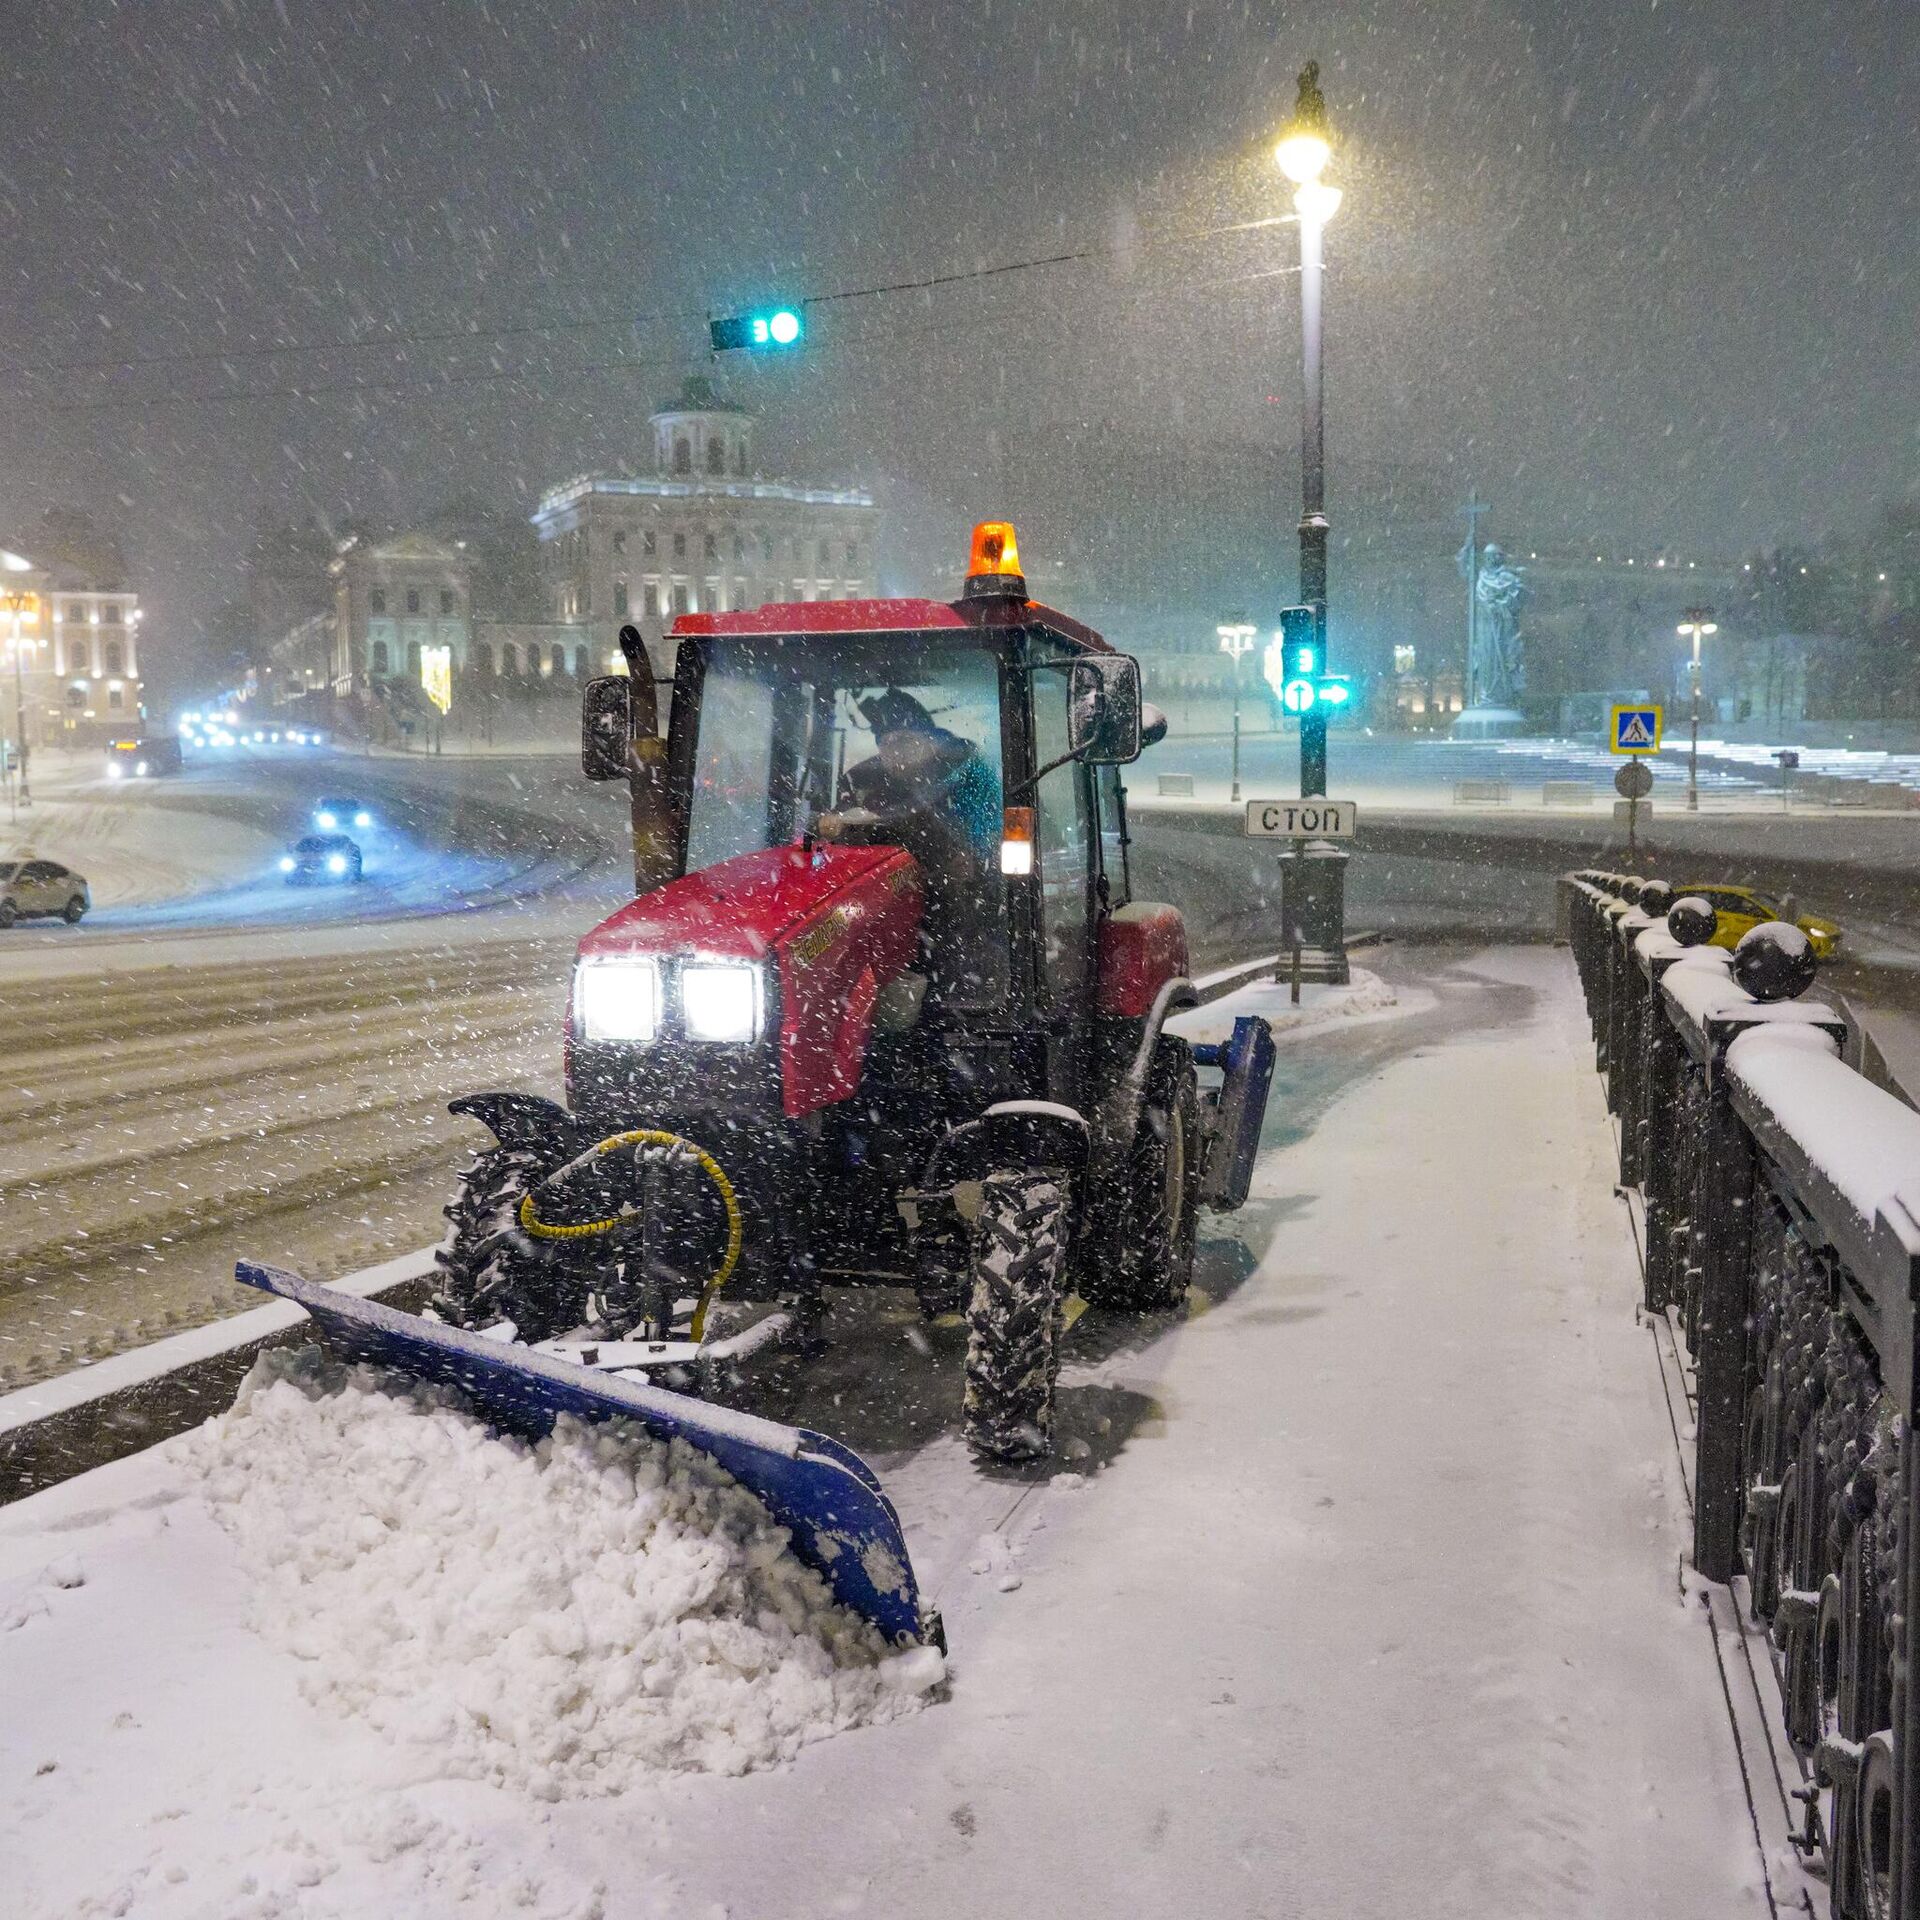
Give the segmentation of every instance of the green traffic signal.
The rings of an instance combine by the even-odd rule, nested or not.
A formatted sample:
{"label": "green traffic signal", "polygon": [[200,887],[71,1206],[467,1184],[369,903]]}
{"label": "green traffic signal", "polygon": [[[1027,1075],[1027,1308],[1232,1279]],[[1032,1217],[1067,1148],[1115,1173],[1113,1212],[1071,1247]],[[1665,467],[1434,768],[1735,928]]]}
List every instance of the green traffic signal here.
{"label": "green traffic signal", "polygon": [[805,329],[802,309],[792,306],[778,306],[709,320],[712,351],[765,351],[791,348],[803,341]]}

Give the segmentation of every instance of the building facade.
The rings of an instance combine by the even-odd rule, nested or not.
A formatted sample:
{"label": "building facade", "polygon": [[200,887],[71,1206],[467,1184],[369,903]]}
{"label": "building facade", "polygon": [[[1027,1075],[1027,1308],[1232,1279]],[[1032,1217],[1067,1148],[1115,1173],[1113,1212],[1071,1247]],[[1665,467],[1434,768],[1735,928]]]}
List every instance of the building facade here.
{"label": "building facade", "polygon": [[30,749],[93,747],[145,725],[145,705],[140,663],[140,599],[123,577],[102,575],[0,549],[0,644],[6,651],[6,673],[0,691],[8,740],[21,730]]}
{"label": "building facade", "polygon": [[330,567],[335,586],[332,687],[336,695],[350,696],[370,690],[376,682],[402,678],[425,689],[444,710],[454,676],[468,665],[472,612],[468,567],[457,547],[411,531],[385,541],[350,540],[336,555]]}
{"label": "building facade", "polygon": [[698,377],[651,417],[653,472],[631,477],[586,475],[549,490],[532,519],[541,542],[542,582],[552,620],[582,626],[600,669],[617,665],[617,630],[631,621],[653,642],[679,612],[739,610],[775,601],[861,598],[876,592],[875,544],[879,517],[871,493],[854,486],[812,486],[761,477],[754,458],[752,415],[716,397],[710,383]]}

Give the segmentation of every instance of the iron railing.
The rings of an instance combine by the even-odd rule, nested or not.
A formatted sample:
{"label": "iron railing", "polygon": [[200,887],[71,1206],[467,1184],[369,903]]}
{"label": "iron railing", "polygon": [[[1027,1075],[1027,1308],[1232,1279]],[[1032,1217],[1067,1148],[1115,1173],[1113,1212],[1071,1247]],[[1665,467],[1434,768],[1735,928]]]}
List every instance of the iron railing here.
{"label": "iron railing", "polygon": [[1588,869],[1560,881],[1560,925],[1575,957],[1619,1141],[1619,1180],[1645,1203],[1644,1308],[1671,1317],[1696,1369],[1694,1566],[1709,1581],[1745,1583],[1744,1601],[1777,1647],[1786,1734],[1810,1775],[1802,1852],[1824,1866],[1833,1920],[1920,1920],[1920,1690],[1920,1609],[1906,1604],[1920,1577],[1920,1479],[1908,1435],[1920,1389],[1914,1332],[1920,1281],[1920,1113],[1855,1069],[1847,1022],[1828,1005],[1751,999],[1715,946],[1684,947],[1640,906],[1640,879]]}

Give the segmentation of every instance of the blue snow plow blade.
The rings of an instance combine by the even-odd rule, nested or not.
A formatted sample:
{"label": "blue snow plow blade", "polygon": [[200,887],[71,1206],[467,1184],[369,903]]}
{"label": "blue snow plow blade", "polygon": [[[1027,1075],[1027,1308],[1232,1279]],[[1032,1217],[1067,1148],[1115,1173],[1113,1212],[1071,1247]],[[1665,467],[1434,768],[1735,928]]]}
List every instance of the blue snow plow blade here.
{"label": "blue snow plow blade", "polygon": [[308,1312],[339,1357],[367,1362],[460,1389],[504,1428],[537,1437],[563,1413],[587,1420],[630,1418],[661,1439],[682,1439],[708,1455],[759,1499],[790,1533],[795,1554],[821,1574],[839,1601],[874,1624],[894,1644],[941,1644],[938,1616],[922,1608],[899,1518],[870,1469],[852,1450],[828,1437],[571,1364],[312,1283],[291,1272],[244,1261],[236,1264],[237,1281],[295,1302]]}

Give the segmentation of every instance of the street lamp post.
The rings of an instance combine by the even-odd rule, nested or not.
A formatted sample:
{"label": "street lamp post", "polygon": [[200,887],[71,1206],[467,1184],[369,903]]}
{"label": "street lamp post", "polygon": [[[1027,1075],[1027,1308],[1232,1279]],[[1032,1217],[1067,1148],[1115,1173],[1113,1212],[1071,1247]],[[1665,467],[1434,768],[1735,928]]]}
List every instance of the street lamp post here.
{"label": "street lamp post", "polygon": [[1718,632],[1711,607],[1692,607],[1686,609],[1677,630],[1680,636],[1691,638],[1690,682],[1690,741],[1688,771],[1687,810],[1697,813],[1699,804],[1697,770],[1702,674],[1701,637]]}
{"label": "street lamp post", "polygon": [[[1295,111],[1275,148],[1276,163],[1295,187],[1293,202],[1299,225],[1303,349],[1302,494],[1299,577],[1301,603],[1313,608],[1320,667],[1326,667],[1328,519],[1325,508],[1322,318],[1324,228],[1341,204],[1342,192],[1321,178],[1331,156],[1331,141],[1324,100],[1319,89],[1317,63],[1311,63],[1300,73]],[[1326,716],[1316,706],[1301,717],[1301,797],[1326,794]]]}
{"label": "street lamp post", "polygon": [[[1331,134],[1316,63],[1310,63],[1299,73],[1296,105],[1275,146],[1275,162],[1294,187],[1292,199],[1299,229],[1303,355],[1302,510],[1299,522],[1299,603],[1312,609],[1316,672],[1327,672],[1327,560],[1329,523],[1325,508],[1322,324],[1323,241],[1325,226],[1341,205],[1341,190],[1321,178],[1332,156]],[[1282,861],[1292,905],[1282,913],[1294,939],[1324,954],[1328,977],[1342,981],[1348,977],[1344,945],[1344,853],[1331,844],[1295,842],[1291,861]],[[1304,798],[1327,795],[1326,706],[1316,698],[1300,712],[1300,793]]]}
{"label": "street lamp post", "polygon": [[18,804],[31,806],[28,772],[28,749],[26,737],[22,653],[21,616],[24,608],[34,596],[24,591],[14,590],[4,594],[4,602],[11,614],[11,644],[14,684]]}
{"label": "street lamp post", "polygon": [[1257,629],[1252,623],[1240,619],[1216,626],[1221,650],[1229,655],[1233,663],[1231,802],[1237,804],[1242,800],[1241,770],[1241,662],[1254,645]]}

